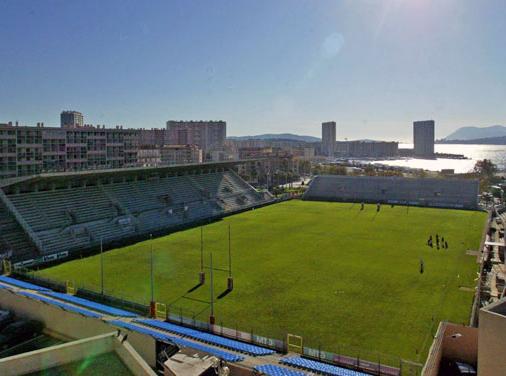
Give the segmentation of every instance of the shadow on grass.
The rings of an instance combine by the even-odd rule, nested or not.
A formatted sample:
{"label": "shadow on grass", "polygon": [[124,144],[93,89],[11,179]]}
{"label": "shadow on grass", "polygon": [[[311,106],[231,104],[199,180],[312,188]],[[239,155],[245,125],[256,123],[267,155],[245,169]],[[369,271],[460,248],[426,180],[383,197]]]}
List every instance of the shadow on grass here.
{"label": "shadow on grass", "polygon": [[201,283],[199,283],[187,291],[187,293],[190,293],[196,290],[204,284]]}
{"label": "shadow on grass", "polygon": [[232,292],[232,290],[228,289],[225,290],[225,291],[220,294],[217,298],[217,299],[221,299],[228,295],[228,294]]}

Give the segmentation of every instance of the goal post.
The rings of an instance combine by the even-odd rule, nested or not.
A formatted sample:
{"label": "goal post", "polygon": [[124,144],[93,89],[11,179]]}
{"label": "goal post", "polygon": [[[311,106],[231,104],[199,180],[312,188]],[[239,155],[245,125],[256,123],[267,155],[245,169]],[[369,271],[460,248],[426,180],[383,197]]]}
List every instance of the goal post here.
{"label": "goal post", "polygon": [[3,274],[6,275],[10,275],[12,272],[12,264],[9,260],[5,259],[3,261],[2,259]]}
{"label": "goal post", "polygon": [[166,320],[167,318],[167,311],[166,304],[157,302],[155,302],[155,318],[160,319]]}
{"label": "goal post", "polygon": [[66,286],[66,293],[70,295],[75,295],[77,291],[77,289],[75,286],[75,285],[74,281],[68,280],[67,280],[65,284]]}
{"label": "goal post", "polygon": [[303,337],[291,334],[287,334],[287,348],[288,352],[293,352],[301,354],[303,354]]}

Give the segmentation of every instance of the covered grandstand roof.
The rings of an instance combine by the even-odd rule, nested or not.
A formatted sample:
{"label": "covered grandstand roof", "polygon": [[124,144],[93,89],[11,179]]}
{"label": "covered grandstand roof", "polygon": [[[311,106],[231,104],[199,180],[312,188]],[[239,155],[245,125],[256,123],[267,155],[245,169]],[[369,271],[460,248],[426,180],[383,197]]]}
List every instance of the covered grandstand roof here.
{"label": "covered grandstand roof", "polygon": [[169,173],[175,173],[183,171],[202,170],[220,168],[229,168],[239,164],[256,161],[254,159],[239,160],[216,162],[207,162],[196,164],[184,164],[150,167],[131,167],[111,169],[104,169],[64,172],[59,172],[45,173],[34,175],[12,178],[0,180],[0,188],[12,187],[21,184],[25,185],[43,181],[51,181],[72,180],[73,177],[81,180],[85,178],[94,179],[102,177],[113,176],[150,175]]}

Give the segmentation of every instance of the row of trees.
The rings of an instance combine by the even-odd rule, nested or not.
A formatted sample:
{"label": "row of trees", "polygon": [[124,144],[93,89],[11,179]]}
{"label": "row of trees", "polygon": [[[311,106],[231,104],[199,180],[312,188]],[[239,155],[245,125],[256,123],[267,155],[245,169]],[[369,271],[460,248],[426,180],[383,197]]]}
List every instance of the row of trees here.
{"label": "row of trees", "polygon": [[480,189],[482,192],[489,191],[491,185],[496,184],[501,180],[497,175],[498,170],[496,165],[489,159],[484,159],[476,162],[473,171],[474,175],[478,177],[480,181]]}

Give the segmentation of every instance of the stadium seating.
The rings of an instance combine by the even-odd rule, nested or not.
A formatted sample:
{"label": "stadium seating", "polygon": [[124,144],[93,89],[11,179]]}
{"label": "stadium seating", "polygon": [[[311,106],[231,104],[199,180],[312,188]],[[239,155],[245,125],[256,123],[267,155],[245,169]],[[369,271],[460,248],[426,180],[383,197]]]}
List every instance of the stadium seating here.
{"label": "stadium seating", "polygon": [[188,347],[198,351],[208,353],[226,361],[231,362],[236,362],[244,360],[244,356],[238,355],[204,345],[194,342],[190,341],[180,338],[175,338],[174,341],[178,346],[183,347]]}
{"label": "stadium seating", "polygon": [[45,291],[44,294],[73,304],[81,306],[113,316],[126,317],[137,317],[137,314],[132,313],[124,310],[112,307],[98,303],[85,299],[67,294],[49,291]]}
{"label": "stadium seating", "polygon": [[19,288],[32,290],[35,291],[40,291],[42,292],[47,291],[51,291],[50,289],[36,285],[26,282],[9,277],[5,276],[0,276],[0,282],[8,284]]}
{"label": "stadium seating", "polygon": [[[98,246],[102,242],[107,243],[132,237],[145,236],[150,233],[207,219],[217,218],[226,214],[263,204],[274,198],[258,192],[235,173],[229,170],[225,171],[150,178],[119,182],[105,179],[99,182],[88,182],[88,186],[72,187],[23,193],[17,191],[6,196],[41,242],[38,252],[41,256],[53,260],[59,255]],[[30,258],[36,249],[29,244],[21,229],[13,230],[18,224],[13,218],[10,222],[2,216],[0,220],[0,232],[3,226],[7,226],[7,238],[0,233],[0,245],[8,242],[12,244],[19,259],[24,260]]]}
{"label": "stadium seating", "polygon": [[286,357],[281,359],[280,363],[287,365],[304,369],[309,371],[332,376],[367,376],[367,374],[361,372],[340,367],[317,361],[297,356],[295,357]]}
{"label": "stadium seating", "polygon": [[405,204],[423,206],[472,209],[477,209],[479,188],[478,180],[467,179],[413,178],[370,176],[335,176],[316,176],[311,182],[308,189],[302,197],[306,200],[369,202],[377,202],[397,204]]}
{"label": "stadium seating", "polygon": [[186,340],[185,339],[167,335],[151,329],[130,323],[117,320],[111,320],[109,323],[116,326],[151,336],[160,341],[173,343],[180,347],[187,347],[210,354],[229,362],[235,362],[244,360],[244,357],[239,355],[227,352],[204,345]]}
{"label": "stadium seating", "polygon": [[158,332],[154,330],[127,322],[119,320],[112,320],[108,322],[115,326],[123,328],[143,334],[148,335],[154,338],[159,341],[168,342],[174,343],[174,337]]}
{"label": "stadium seating", "polygon": [[170,323],[152,319],[139,319],[135,322],[154,327],[158,329],[164,330],[205,342],[218,346],[224,347],[233,350],[255,356],[274,354],[275,351],[258,346],[245,343],[231,339],[226,338],[216,335],[188,328]]}
{"label": "stadium seating", "polygon": [[269,376],[307,376],[308,374],[304,372],[293,370],[275,365],[270,364],[266,364],[264,365],[259,365],[254,367],[254,368],[258,373],[263,374]]}
{"label": "stadium seating", "polygon": [[8,253],[12,253],[11,261],[16,262],[20,260],[26,260],[36,258],[38,253],[35,247],[30,242],[27,236],[20,225],[17,222],[9,213],[7,209],[1,202],[0,205],[0,254]]}
{"label": "stadium seating", "polygon": [[59,301],[42,296],[34,294],[29,292],[22,291],[17,293],[18,294],[58,307],[68,311],[80,314],[87,317],[96,318],[101,318],[102,316],[95,312],[82,308],[73,306]]}

